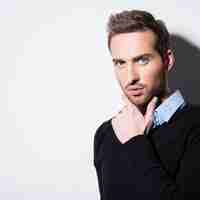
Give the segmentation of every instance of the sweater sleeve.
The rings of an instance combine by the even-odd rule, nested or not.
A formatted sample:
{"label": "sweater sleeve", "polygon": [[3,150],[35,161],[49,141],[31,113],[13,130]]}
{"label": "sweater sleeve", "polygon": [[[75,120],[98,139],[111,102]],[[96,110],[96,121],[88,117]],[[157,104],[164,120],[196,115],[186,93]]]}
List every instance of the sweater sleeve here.
{"label": "sweater sleeve", "polygon": [[199,131],[192,135],[194,135],[192,140],[190,139],[183,155],[180,162],[180,165],[175,178],[170,177],[170,176],[162,165],[153,148],[147,136],[143,135],[139,135],[131,139],[124,144],[127,151],[133,164],[134,184],[137,188],[137,193],[132,195],[135,195],[136,199],[147,199],[150,197],[155,200],[183,200],[200,199],[200,193],[199,189],[200,181],[200,161],[196,157],[200,151],[200,131]]}
{"label": "sweater sleeve", "polygon": [[102,181],[101,164],[101,160],[99,152],[101,148],[101,144],[103,143],[103,139],[105,135],[106,131],[106,122],[105,122],[101,124],[97,129],[94,136],[93,151],[93,163],[96,170],[97,179],[98,183],[99,192],[100,196],[100,199],[102,200],[103,196],[103,185]]}
{"label": "sweater sleeve", "polygon": [[97,178],[99,191],[100,199],[101,200],[102,200],[103,193],[103,189],[102,178],[101,169],[99,165],[95,165]]}

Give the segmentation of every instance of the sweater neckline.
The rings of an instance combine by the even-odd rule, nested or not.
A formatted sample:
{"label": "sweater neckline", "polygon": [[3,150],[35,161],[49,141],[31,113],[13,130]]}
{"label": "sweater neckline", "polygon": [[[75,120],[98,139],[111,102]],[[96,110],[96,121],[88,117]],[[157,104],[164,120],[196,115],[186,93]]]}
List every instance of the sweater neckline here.
{"label": "sweater neckline", "polygon": [[[134,136],[124,143],[121,142],[117,136],[112,125],[112,119],[111,117],[108,121],[108,124],[111,130],[111,134],[113,138],[116,143],[122,146],[124,146],[132,141],[136,139],[137,136],[146,136],[144,135],[140,135]],[[179,116],[180,116],[186,112],[191,108],[191,104],[187,103],[181,110],[179,109],[177,109],[177,110],[172,116],[169,121],[164,123],[163,126],[167,126],[165,125],[170,124],[174,121],[177,120]]]}

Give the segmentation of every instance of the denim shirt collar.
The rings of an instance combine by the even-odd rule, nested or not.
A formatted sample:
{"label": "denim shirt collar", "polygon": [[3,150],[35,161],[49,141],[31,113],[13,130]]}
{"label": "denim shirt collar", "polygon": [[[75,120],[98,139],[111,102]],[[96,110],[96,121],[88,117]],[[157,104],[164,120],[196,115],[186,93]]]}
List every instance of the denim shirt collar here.
{"label": "denim shirt collar", "polygon": [[153,121],[153,128],[164,123],[164,122],[168,122],[169,120],[179,107],[184,107],[184,106],[186,103],[180,91],[178,90],[177,90],[172,94],[156,108],[154,112]]}

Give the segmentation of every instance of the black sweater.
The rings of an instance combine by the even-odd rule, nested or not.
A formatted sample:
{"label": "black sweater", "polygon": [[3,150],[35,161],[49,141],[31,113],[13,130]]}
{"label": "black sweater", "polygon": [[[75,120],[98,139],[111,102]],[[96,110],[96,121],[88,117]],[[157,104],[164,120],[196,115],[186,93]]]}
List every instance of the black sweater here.
{"label": "black sweater", "polygon": [[124,144],[121,143],[115,134],[111,124],[111,119],[104,122],[97,128],[94,138],[94,164],[97,174],[99,189],[101,200],[153,200],[187,200],[200,199],[200,107],[188,104],[181,110],[176,111],[168,123],[165,123],[158,127],[150,131],[148,135],[139,135],[132,138]]}

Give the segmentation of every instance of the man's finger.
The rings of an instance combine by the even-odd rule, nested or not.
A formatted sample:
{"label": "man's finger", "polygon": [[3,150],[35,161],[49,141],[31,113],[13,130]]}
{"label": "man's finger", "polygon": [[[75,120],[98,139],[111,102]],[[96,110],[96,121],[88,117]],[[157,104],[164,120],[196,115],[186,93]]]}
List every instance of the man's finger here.
{"label": "man's finger", "polygon": [[149,103],[146,110],[145,117],[145,121],[147,125],[150,121],[154,120],[152,119],[154,110],[155,110],[158,99],[158,97],[153,97],[151,101]]}

